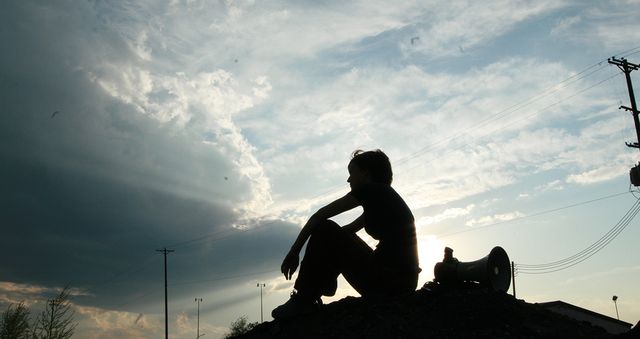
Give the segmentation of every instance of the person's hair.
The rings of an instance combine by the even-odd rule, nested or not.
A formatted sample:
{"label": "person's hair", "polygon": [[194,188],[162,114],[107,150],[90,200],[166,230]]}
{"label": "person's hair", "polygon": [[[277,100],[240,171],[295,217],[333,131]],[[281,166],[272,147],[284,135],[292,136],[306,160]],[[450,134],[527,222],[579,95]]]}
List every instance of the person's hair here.
{"label": "person's hair", "polygon": [[391,185],[393,176],[391,165],[388,156],[382,151],[378,149],[370,151],[357,150],[352,153],[351,163],[355,164],[360,169],[368,171],[373,182]]}

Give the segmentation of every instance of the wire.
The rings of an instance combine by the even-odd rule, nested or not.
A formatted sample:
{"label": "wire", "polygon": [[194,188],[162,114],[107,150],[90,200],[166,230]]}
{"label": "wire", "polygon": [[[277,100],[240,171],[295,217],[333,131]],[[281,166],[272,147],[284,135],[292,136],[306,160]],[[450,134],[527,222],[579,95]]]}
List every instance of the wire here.
{"label": "wire", "polygon": [[271,270],[262,271],[245,273],[241,274],[225,276],[222,276],[214,278],[201,280],[185,281],[168,284],[170,286],[190,285],[195,284],[199,284],[203,283],[219,281],[224,280],[229,280],[241,278],[249,276],[271,273],[279,272],[279,270],[275,270],[271,269]]}
{"label": "wire", "polygon": [[[229,238],[235,236],[239,234],[246,233],[258,230],[264,227],[276,223],[282,220],[276,219],[268,222],[263,223],[257,227],[242,229],[232,227],[221,231],[217,231],[194,238],[179,242],[167,247],[175,249],[182,248],[194,245],[195,243],[207,241],[211,243],[217,241]],[[222,234],[226,235],[215,238],[211,238],[217,235],[223,235]]]}
{"label": "wire", "polygon": [[[547,88],[540,93],[530,98],[526,99],[496,113],[455,134],[454,136],[446,137],[428,145],[425,147],[393,163],[399,165],[409,161],[411,159],[416,158],[428,151],[434,149],[434,147],[447,141],[458,138],[464,135],[468,132],[496,121],[516,112],[529,105],[553,94],[565,88],[569,85],[592,75],[609,66],[602,64],[607,60],[605,59],[591,65],[579,72],[554,85]],[[596,67],[598,68],[586,74],[583,74]],[[582,93],[582,91],[576,94]]]}
{"label": "wire", "polygon": [[574,261],[574,259],[579,258],[592,251],[605,242],[611,239],[612,235],[617,234],[621,228],[626,223],[629,218],[633,218],[635,212],[637,214],[636,206],[633,206],[614,227],[609,230],[606,234],[597,241],[582,251],[567,258],[549,263],[543,264],[537,264],[533,265],[527,264],[520,264],[521,267],[526,268],[532,270],[541,270],[549,268],[552,268],[564,265],[566,263]]}
{"label": "wire", "polygon": [[588,259],[603,249],[617,237],[630,223],[640,211],[640,200],[636,200],[629,210],[625,214],[605,235],[583,250],[569,257],[549,263],[539,264],[516,264],[518,268],[518,272],[524,274],[545,274],[560,271],[574,266]]}
{"label": "wire", "polygon": [[[549,105],[526,116],[506,124],[501,127],[497,128],[477,137],[479,139],[506,128],[514,124],[523,120],[529,119],[534,116],[545,110],[561,103],[597,86],[621,74],[621,71],[613,75],[606,78],[569,96]],[[220,234],[233,231],[237,229],[231,229],[227,230],[216,232],[180,242],[170,247],[174,248],[185,247],[200,242],[207,241],[207,239]],[[599,63],[589,67],[577,74],[569,78],[564,80],[561,84],[575,77],[579,74],[583,73],[599,64]],[[336,191],[338,191],[333,189],[314,197],[315,199],[332,194]],[[447,153],[470,146],[466,143],[447,152]],[[212,239],[209,241],[215,241],[227,238],[236,235],[234,234]],[[405,170],[405,172],[409,172],[423,165],[422,163]],[[256,227],[240,231],[243,232],[253,231],[258,229],[261,227]],[[279,220],[275,220],[262,226],[274,223]],[[400,164],[408,158],[406,157],[400,160]],[[429,160],[431,161],[440,157],[436,156]],[[604,66],[597,69],[596,71],[601,70]],[[575,81],[582,79],[584,77],[580,77]],[[595,72],[588,73],[585,77]],[[420,155],[409,156],[412,157],[417,157]],[[517,112],[522,107],[516,109]]]}
{"label": "wire", "polygon": [[98,289],[103,286],[117,283],[119,281],[118,278],[135,274],[147,269],[150,267],[149,263],[154,256],[155,258],[155,253],[147,256],[137,262],[140,264],[131,263],[126,269],[115,274],[110,278],[96,284],[94,283],[92,287],[86,288],[90,291],[94,291]]}
{"label": "wire", "polygon": [[[572,75],[556,84],[545,89],[540,93],[506,108],[476,123],[453,134],[433,142],[414,152],[393,162],[394,167],[403,165],[411,160],[418,158],[429,151],[437,149],[442,145],[446,145],[449,141],[458,139],[471,131],[490,124],[516,112],[538,101],[566,88],[570,85],[591,76],[596,73],[609,66],[606,58],[586,67],[576,74]],[[622,73],[620,72],[557,102],[543,108],[523,118],[507,124],[501,128],[494,129],[476,138],[479,139],[486,136],[501,130],[515,123],[532,117],[547,109],[574,97],[611,79]],[[311,199],[317,199],[334,194],[343,188],[343,185],[337,185],[330,188],[326,191],[315,196]],[[422,163],[408,169],[404,172],[409,172],[423,165]],[[469,146],[467,142],[453,150],[461,149]],[[640,46],[618,54],[626,53],[640,49]],[[430,158],[427,162],[439,158],[438,157]]]}
{"label": "wire", "polygon": [[542,211],[520,217],[508,220],[498,222],[480,227],[475,227],[467,229],[449,233],[443,235],[439,235],[438,238],[443,238],[464,233],[476,231],[495,226],[524,219],[547,214],[587,204],[620,196],[622,195],[630,193],[627,191],[597,198],[557,208]]}
{"label": "wire", "polygon": [[[505,129],[515,124],[531,118],[548,109],[574,97],[606,82],[623,73],[619,72],[596,83],[560,100],[531,113],[518,119],[514,120],[492,130],[490,130],[485,133],[477,135],[474,139],[478,140]],[[435,155],[424,162],[416,165],[406,170],[405,173],[412,171],[423,166],[423,163],[429,163],[446,155],[452,152],[472,146],[469,142],[467,142],[451,148],[441,155]]]}
{"label": "wire", "polygon": [[633,185],[631,182],[629,185],[629,191],[636,199],[640,199],[640,197],[635,195],[637,194],[635,193],[640,193],[640,188],[633,186]]}
{"label": "wire", "polygon": [[[591,76],[604,68],[602,60],[585,68],[579,72],[544,90],[539,94],[508,107],[453,135],[430,144],[417,151],[394,162],[394,165],[400,166],[412,159],[418,158],[428,151],[448,141],[455,139],[471,130],[492,123],[518,111],[525,107],[561,90],[578,81]],[[173,244],[169,248],[183,248],[203,242],[213,242],[221,240],[237,235],[236,230],[243,233],[256,230],[261,227],[240,230],[233,228],[214,232]],[[603,80],[574,94],[522,118],[502,126],[477,137],[478,139],[501,130],[513,124],[538,114],[542,111],[580,94],[620,74],[618,73],[613,76]],[[548,213],[620,195],[621,193],[555,209],[541,212],[520,218],[509,220],[512,221]],[[136,273],[142,271],[146,266],[136,269],[129,268],[95,287],[111,284],[119,277]],[[337,185],[313,198],[318,199],[333,194],[343,187]],[[618,54],[620,55],[629,56],[640,52],[640,46]],[[499,223],[445,235],[448,236],[480,229],[507,222],[505,221]],[[469,146],[466,143],[452,150],[460,149]],[[406,172],[410,171],[423,164],[407,169]],[[279,220],[275,220],[261,226],[274,223]]]}
{"label": "wire", "polygon": [[621,56],[626,58],[626,57],[640,53],[640,46],[636,46],[636,47],[630,49],[619,53],[616,54]]}

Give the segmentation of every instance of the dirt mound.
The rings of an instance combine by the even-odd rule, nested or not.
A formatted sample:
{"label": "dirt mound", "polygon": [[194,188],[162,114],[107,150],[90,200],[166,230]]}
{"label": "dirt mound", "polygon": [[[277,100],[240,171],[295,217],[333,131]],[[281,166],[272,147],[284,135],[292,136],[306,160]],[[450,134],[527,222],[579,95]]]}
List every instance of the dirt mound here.
{"label": "dirt mound", "polygon": [[637,331],[632,331],[622,336],[613,336],[601,328],[554,313],[537,305],[518,300],[505,293],[490,293],[485,289],[473,284],[452,288],[444,288],[439,285],[431,283],[412,294],[382,299],[372,299],[349,297],[324,306],[318,312],[289,319],[266,322],[257,326],[252,331],[236,338],[443,338],[587,338],[591,339],[604,338],[637,338]]}

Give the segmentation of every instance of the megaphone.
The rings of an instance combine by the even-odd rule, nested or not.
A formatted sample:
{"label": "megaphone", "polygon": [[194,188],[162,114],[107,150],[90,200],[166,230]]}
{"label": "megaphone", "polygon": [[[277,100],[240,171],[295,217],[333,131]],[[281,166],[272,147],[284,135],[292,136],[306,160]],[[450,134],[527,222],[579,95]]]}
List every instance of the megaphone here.
{"label": "megaphone", "polygon": [[493,291],[497,291],[506,292],[510,285],[511,279],[509,258],[506,252],[502,247],[495,246],[488,255],[481,259],[470,262],[461,262],[452,256],[453,249],[446,247],[443,261],[438,263],[434,267],[434,274],[436,282],[446,285],[451,285],[466,281],[474,281],[486,286]]}

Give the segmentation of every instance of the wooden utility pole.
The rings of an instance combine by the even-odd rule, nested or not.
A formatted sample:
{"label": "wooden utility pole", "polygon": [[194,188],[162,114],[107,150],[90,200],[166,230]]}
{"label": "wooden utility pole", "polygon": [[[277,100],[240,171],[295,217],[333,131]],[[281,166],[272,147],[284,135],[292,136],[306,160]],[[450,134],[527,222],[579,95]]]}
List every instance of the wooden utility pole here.
{"label": "wooden utility pole", "polygon": [[165,339],[168,339],[168,303],[167,282],[167,254],[175,251],[173,250],[169,250],[166,248],[159,250],[155,250],[158,252],[163,253],[164,257],[164,276],[165,298]]}
{"label": "wooden utility pole", "polygon": [[631,143],[626,143],[628,147],[631,147],[640,149],[640,120],[638,116],[639,114],[636,103],[631,79],[630,74],[633,70],[638,70],[638,65],[629,62],[624,58],[618,59],[615,57],[611,57],[613,58],[608,59],[608,63],[618,66],[622,70],[625,75],[630,101],[631,107],[623,106],[618,107],[632,113],[636,130],[637,142]]}
{"label": "wooden utility pole", "polygon": [[[629,147],[638,148],[640,151],[640,123],[639,114],[636,103],[630,73],[634,70],[638,70],[639,65],[628,62],[625,58],[618,59],[613,57],[608,60],[609,64],[616,65],[625,74],[631,107],[625,106],[620,106],[619,109],[623,109],[631,112],[633,117],[635,126],[637,141],[631,143],[627,142],[626,145]],[[633,185],[637,187],[640,186],[640,163],[630,169],[630,180]]]}

